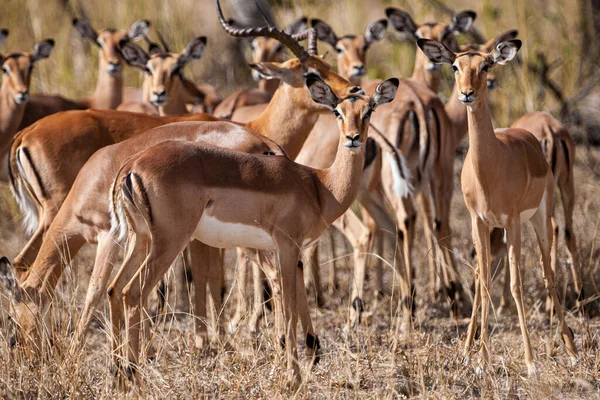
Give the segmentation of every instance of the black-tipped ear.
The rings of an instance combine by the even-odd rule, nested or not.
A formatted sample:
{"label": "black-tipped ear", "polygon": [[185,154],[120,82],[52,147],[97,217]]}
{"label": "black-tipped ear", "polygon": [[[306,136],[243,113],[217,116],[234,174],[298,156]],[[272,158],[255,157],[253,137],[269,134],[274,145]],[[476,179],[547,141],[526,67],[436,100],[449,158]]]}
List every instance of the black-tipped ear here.
{"label": "black-tipped ear", "polygon": [[9,30],[7,29],[1,29],[0,32],[0,48],[4,43],[9,34]]}
{"label": "black-tipped ear", "polygon": [[250,63],[252,64],[248,64],[250,68],[258,72],[261,76],[261,78],[266,79],[273,79],[278,78],[277,74],[276,73],[276,69],[271,67],[272,64],[266,63]]}
{"label": "black-tipped ear", "polygon": [[46,39],[36,44],[32,53],[31,58],[32,62],[35,62],[45,58],[49,57],[56,42],[52,39]]}
{"label": "black-tipped ear", "polygon": [[515,39],[518,35],[518,30],[510,30],[499,35],[485,43],[484,46],[487,52],[491,52],[499,44],[503,42],[508,41]]}
{"label": "black-tipped ear", "polygon": [[126,37],[130,40],[136,40],[145,36],[148,32],[150,25],[150,20],[138,20],[133,23]]}
{"label": "black-tipped ear", "polygon": [[180,68],[190,61],[200,59],[206,47],[207,39],[205,36],[201,36],[194,39],[190,41],[187,45],[185,50],[181,53],[177,64],[177,68]]}
{"label": "black-tipped ear", "polygon": [[399,84],[399,80],[396,78],[391,78],[379,84],[376,89],[369,102],[372,108],[374,109],[380,105],[388,103],[392,101],[395,97]]}
{"label": "black-tipped ear", "polygon": [[398,31],[407,34],[414,38],[417,28],[417,24],[413,20],[411,16],[406,12],[396,8],[390,7],[385,10],[386,15],[390,21],[391,25]]}
{"label": "black-tipped ear", "polygon": [[335,48],[338,41],[338,39],[332,28],[325,22],[319,19],[311,19],[311,26],[316,30],[318,39],[327,43]]}
{"label": "black-tipped ear", "polygon": [[306,30],[308,21],[308,17],[302,17],[293,22],[285,29],[286,33],[293,35],[296,34],[300,33]]}
{"label": "black-tipped ear", "polygon": [[120,52],[122,57],[128,65],[147,71],[147,67],[146,65],[150,58],[150,56],[141,48],[137,45],[127,40],[121,40],[119,44],[120,46]]}
{"label": "black-tipped ear", "polygon": [[518,51],[522,45],[521,41],[515,39],[498,44],[496,48],[491,55],[491,57],[493,64],[498,64],[503,65],[512,60],[516,55]]}
{"label": "black-tipped ear", "polygon": [[469,10],[465,10],[457,13],[453,15],[450,25],[448,27],[449,32],[460,33],[467,32],[471,27],[477,15],[474,11]]}
{"label": "black-tipped ear", "polygon": [[339,104],[339,100],[330,87],[320,79],[317,79],[310,76],[306,78],[306,84],[313,100],[318,103],[324,105],[332,110]]}
{"label": "black-tipped ear", "polygon": [[388,22],[385,18],[372,23],[366,28],[365,33],[365,37],[366,43],[370,45],[374,42],[379,41],[383,39],[387,28]]}
{"label": "black-tipped ear", "polygon": [[429,59],[431,61],[434,63],[442,63],[453,64],[456,57],[455,53],[450,50],[443,44],[434,40],[420,38],[417,40],[417,44]]}
{"label": "black-tipped ear", "polygon": [[74,27],[82,38],[88,39],[95,43],[96,45],[100,46],[97,41],[98,35],[96,31],[87,20],[78,18],[74,18],[72,21]]}

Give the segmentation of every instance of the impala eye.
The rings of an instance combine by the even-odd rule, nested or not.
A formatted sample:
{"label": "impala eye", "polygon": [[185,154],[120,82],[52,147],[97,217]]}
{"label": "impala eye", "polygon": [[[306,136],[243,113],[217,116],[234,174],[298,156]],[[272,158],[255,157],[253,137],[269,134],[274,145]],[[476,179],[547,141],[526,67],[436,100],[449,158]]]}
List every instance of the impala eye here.
{"label": "impala eye", "polygon": [[371,117],[372,114],[374,110],[372,109],[368,109],[370,110],[367,110],[363,116],[363,120],[365,120]]}
{"label": "impala eye", "polygon": [[456,65],[452,65],[452,68],[455,73],[458,72],[458,67]]}
{"label": "impala eye", "polygon": [[2,69],[3,73],[9,74],[10,70],[9,71],[8,67],[4,66],[2,66]]}
{"label": "impala eye", "polygon": [[341,118],[341,115],[337,109],[334,109],[333,111],[333,115],[334,114],[336,118]]}
{"label": "impala eye", "polygon": [[488,72],[488,71],[490,67],[490,65],[488,64],[484,64],[486,65],[482,66],[481,70],[487,72]]}
{"label": "impala eye", "polygon": [[335,48],[335,49],[338,54],[341,54],[344,50],[342,48],[338,47]]}

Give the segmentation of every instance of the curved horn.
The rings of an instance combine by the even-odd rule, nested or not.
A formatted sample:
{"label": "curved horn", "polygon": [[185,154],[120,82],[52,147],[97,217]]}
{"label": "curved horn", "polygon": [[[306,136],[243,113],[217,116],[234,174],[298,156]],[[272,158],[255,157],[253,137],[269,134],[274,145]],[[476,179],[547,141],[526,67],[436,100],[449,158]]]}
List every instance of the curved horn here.
{"label": "curved horn", "polygon": [[[296,38],[277,28],[273,27],[238,28],[232,27],[225,19],[220,5],[219,0],[216,0],[217,11],[219,20],[225,31],[232,36],[237,37],[252,37],[263,36],[270,37],[277,40],[289,48],[296,57],[302,62],[309,58],[311,54],[304,49],[298,42]],[[315,41],[315,48],[316,46],[316,39]]]}
{"label": "curved horn", "polygon": [[162,46],[164,51],[168,53],[170,52],[169,48],[163,36],[160,31],[156,30],[156,33],[160,42]]}
{"label": "curved horn", "polygon": [[315,28],[309,28],[302,32],[294,35],[292,35],[293,39],[299,41],[307,39],[307,45],[308,49],[307,50],[310,55],[317,55],[317,33]]}

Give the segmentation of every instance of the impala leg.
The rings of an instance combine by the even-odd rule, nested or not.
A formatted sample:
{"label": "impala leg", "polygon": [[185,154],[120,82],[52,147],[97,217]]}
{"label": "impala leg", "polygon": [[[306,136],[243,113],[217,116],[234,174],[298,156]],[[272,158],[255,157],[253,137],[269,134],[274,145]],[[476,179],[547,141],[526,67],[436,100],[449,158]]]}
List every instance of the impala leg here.
{"label": "impala leg", "polygon": [[473,305],[471,317],[468,327],[467,333],[464,346],[463,354],[467,361],[470,357],[470,352],[473,346],[475,336],[477,328],[477,321],[479,310],[481,303],[481,284],[478,270],[474,275],[474,284],[475,288],[474,292]]}
{"label": "impala leg", "polygon": [[247,279],[251,261],[249,259],[241,248],[236,248],[237,253],[236,288],[237,286],[236,295],[236,309],[234,315],[229,324],[229,331],[234,332],[240,324],[241,320],[248,315],[247,288]]}
{"label": "impala leg", "polygon": [[[476,215],[472,217],[473,239],[478,256],[478,264],[479,274],[476,286],[476,302],[480,301],[482,310],[481,329],[481,338],[480,351],[483,362],[490,368],[491,362],[489,343],[488,322],[491,286],[490,261],[490,232],[488,226]],[[468,352],[474,336],[474,326],[469,326],[468,338],[465,347],[465,351]],[[475,315],[477,307],[474,306],[473,315]],[[477,296],[477,290],[479,290],[479,296]],[[472,319],[472,325],[476,320]]]}
{"label": "impala leg", "polygon": [[511,227],[506,228],[506,239],[508,251],[508,257],[510,272],[511,291],[516,305],[525,353],[525,362],[530,376],[535,376],[537,372],[533,358],[523,301],[522,290],[522,285],[520,273],[521,239],[521,230],[520,219],[517,215],[513,220]]}
{"label": "impala leg", "polygon": [[420,192],[416,195],[418,208],[423,222],[424,230],[427,248],[427,254],[426,256],[428,265],[429,277],[429,282],[430,298],[437,298],[442,288],[441,280],[436,267],[436,262],[435,253],[436,255],[435,244],[433,238],[432,227],[433,223],[431,215],[431,207],[428,200],[422,192]]}
{"label": "impala leg", "polygon": [[222,317],[222,310],[225,292],[224,279],[224,250],[211,247],[208,247],[209,263],[208,287],[212,301],[212,305],[211,314],[214,316],[211,318],[215,333],[217,336],[225,332],[222,325],[224,320]]}
{"label": "impala leg", "polygon": [[195,291],[194,302],[194,311],[195,345],[197,349],[204,349],[208,337],[207,328],[207,306],[206,302],[207,286],[210,265],[208,261],[208,246],[196,240],[192,240],[187,247],[190,258],[190,266],[192,269],[192,279]]}
{"label": "impala leg", "polygon": [[83,310],[79,320],[73,344],[74,348],[76,349],[83,345],[87,330],[97,306],[105,294],[109,279],[114,266],[117,262],[121,251],[120,246],[115,243],[113,237],[106,232],[99,235],[98,244],[94,266],[87,292]]}
{"label": "impala leg", "polygon": [[112,372],[116,373],[118,372],[122,357],[122,339],[121,332],[124,312],[123,307],[123,289],[145,258],[150,244],[150,237],[140,234],[131,234],[128,241],[127,252],[122,265],[109,287],[107,292],[109,300],[112,332],[112,349],[113,365],[116,369]]}
{"label": "impala leg", "polygon": [[575,202],[574,184],[572,175],[571,174],[566,182],[560,182],[559,185],[563,207],[565,223],[565,239],[571,259],[571,272],[577,297],[579,308],[579,301],[583,300],[583,285],[581,277],[581,265],[577,245],[577,241],[574,229],[573,228],[573,214]]}
{"label": "impala leg", "polygon": [[336,254],[334,231],[333,229],[328,229],[326,230],[328,249],[328,254],[327,256],[330,261],[329,277],[328,288],[329,294],[334,294],[337,287],[336,272],[337,252]]}
{"label": "impala leg", "polygon": [[[573,341],[573,333],[567,325],[565,321],[564,312],[556,290],[555,279],[551,267],[550,253],[551,245],[551,241],[553,237],[551,223],[552,198],[546,199],[546,204],[541,206],[531,220],[534,227],[542,255],[541,260],[543,268],[545,285],[552,298],[554,305],[554,309],[560,324],[562,338],[566,346],[568,352],[572,359],[576,360],[577,356],[577,350]],[[546,196],[553,192],[553,186],[548,185]]]}
{"label": "impala leg", "polygon": [[271,308],[271,293],[269,293],[270,287],[263,271],[257,262],[252,262],[252,277],[254,290],[253,297],[253,310],[249,322],[249,326],[250,332],[255,333],[259,332],[259,325],[264,313],[264,307]]}
{"label": "impala leg", "polygon": [[319,269],[319,260],[318,256],[319,242],[318,242],[306,251],[306,259],[309,261],[310,273],[314,287],[316,304],[320,309],[325,304],[322,290]]}
{"label": "impala leg", "polygon": [[40,212],[38,213],[39,217],[38,225],[35,231],[21,251],[15,258],[13,264],[15,270],[15,274],[19,282],[23,282],[26,278],[28,270],[35,260],[39,252],[42,245],[45,232],[47,231],[56,215],[56,213],[50,211],[50,207],[42,207]]}
{"label": "impala leg", "polygon": [[303,273],[303,265],[302,261],[299,261],[296,271],[296,292],[297,306],[302,328],[306,338],[307,355],[312,358],[314,365],[320,361],[320,343],[313,326],[307,299],[306,290]]}
{"label": "impala leg", "polygon": [[292,371],[293,375],[292,385],[294,389],[298,388],[301,382],[300,370],[298,361],[297,348],[296,330],[298,319],[297,290],[296,282],[298,273],[297,271],[299,256],[299,250],[295,244],[290,242],[288,238],[277,238],[276,242],[278,250],[279,262],[279,270],[282,293],[282,300],[285,335],[285,342],[287,361],[287,368]]}

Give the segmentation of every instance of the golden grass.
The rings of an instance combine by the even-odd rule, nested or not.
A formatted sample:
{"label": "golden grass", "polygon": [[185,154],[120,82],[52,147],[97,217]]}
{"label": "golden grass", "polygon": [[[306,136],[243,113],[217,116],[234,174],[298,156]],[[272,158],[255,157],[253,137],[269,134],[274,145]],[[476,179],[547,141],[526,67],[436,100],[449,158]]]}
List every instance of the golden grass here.
{"label": "golden grass", "polygon": [[[419,247],[415,253],[417,298],[416,331],[392,353],[394,340],[398,340],[391,270],[385,269],[386,295],[377,308],[365,324],[354,331],[345,328],[348,319],[350,267],[339,269],[339,289],[322,310],[311,313],[325,353],[320,364],[309,370],[300,345],[304,383],[296,398],[498,398],[571,399],[600,397],[599,319],[586,320],[569,313],[568,322],[576,334],[576,343],[580,350],[579,364],[571,366],[559,339],[550,330],[544,308],[545,292],[531,229],[525,228],[522,260],[528,323],[540,378],[536,381],[527,378],[518,323],[514,314],[491,319],[494,370],[485,375],[476,375],[477,357],[463,366],[460,349],[468,320],[451,321],[446,304],[427,297],[426,249]],[[214,343],[211,351],[201,352],[193,348],[193,318],[182,315],[158,327],[154,343],[159,353],[155,362],[141,366],[141,391],[129,395],[145,398],[281,398],[291,396],[285,387],[284,361],[270,327],[265,326],[257,337],[249,334],[245,327],[224,339],[235,346]],[[75,271],[89,269],[94,259],[89,249],[75,260],[57,294],[51,315],[52,346],[45,344],[40,356],[20,349],[9,350],[5,311],[0,332],[0,395],[4,398],[121,398],[108,369],[111,363],[107,310],[102,309],[90,333],[86,351],[69,356],[70,336],[79,315],[84,287],[77,289]],[[225,94],[242,85],[252,85],[247,69],[239,66],[229,81],[226,74],[227,56],[220,50],[230,42],[216,24],[213,0],[107,0],[85,3],[88,16],[97,29],[107,26],[125,28],[138,18],[147,18],[162,31],[175,49],[180,49],[195,35],[208,34],[210,44],[202,60],[189,67],[188,75],[216,84]],[[36,89],[76,97],[88,96],[95,84],[97,58],[95,48],[82,42],[72,30],[69,17],[52,1],[4,0],[1,24],[12,32],[2,51],[26,50],[43,37],[54,37],[58,44],[51,58],[36,66],[33,82]],[[480,15],[476,25],[487,37],[517,27],[524,42],[523,59],[525,63],[540,49],[552,60],[561,57],[564,63],[552,76],[569,95],[580,82],[579,3],[556,0],[542,1],[456,0],[451,4],[456,10],[472,8]],[[600,151],[580,146],[577,150],[575,228],[579,242],[587,293],[598,293],[599,234],[600,210],[599,189]],[[284,23],[301,14],[329,21],[339,34],[361,32],[370,21],[383,17],[383,7],[393,5],[410,11],[417,22],[448,18],[431,8],[427,2],[389,1],[349,1],[323,2],[297,0],[293,10],[276,9],[276,14]],[[556,110],[560,106],[547,95],[538,101],[536,81],[517,67],[505,69],[498,78],[500,87],[491,98],[499,127],[525,112],[540,109]],[[409,44],[387,40],[370,48],[368,66],[371,77],[407,76],[411,71],[414,48]],[[453,243],[465,287],[469,287],[472,277],[470,224],[461,195],[457,162],[452,217]],[[20,215],[6,187],[0,187],[0,254],[13,258],[25,241],[20,229]],[[83,71],[74,71],[72,58],[74,50],[84,47]],[[566,274],[564,242],[561,236],[560,254],[562,283]],[[137,72],[128,70],[126,78],[131,85],[141,82]],[[232,288],[233,263],[227,263],[227,288]],[[228,297],[225,314],[231,315],[233,304]],[[328,58],[334,64],[332,51],[321,44],[320,49],[330,51]],[[496,282],[493,299],[499,296],[500,284]],[[2,311],[9,307],[2,296]],[[346,257],[339,264],[352,264]],[[327,260],[322,259],[324,276]],[[586,75],[591,66],[582,66]]]}

